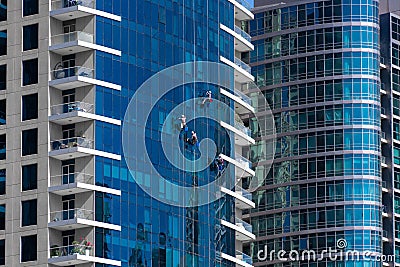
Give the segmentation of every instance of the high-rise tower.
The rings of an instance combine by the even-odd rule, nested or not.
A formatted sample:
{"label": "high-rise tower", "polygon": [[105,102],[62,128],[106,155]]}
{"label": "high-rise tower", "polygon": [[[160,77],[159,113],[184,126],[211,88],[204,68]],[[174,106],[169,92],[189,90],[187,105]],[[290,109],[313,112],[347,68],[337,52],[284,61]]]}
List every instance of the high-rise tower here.
{"label": "high-rise tower", "polygon": [[[271,171],[265,174],[265,183],[253,195],[256,205],[249,216],[257,237],[253,250],[254,266],[332,266],[357,266],[364,263],[355,259],[331,261],[328,257],[320,261],[284,262],[269,258],[265,261],[256,258],[257,252],[266,248],[269,253],[273,250],[297,251],[312,250],[320,254],[325,250],[347,244],[345,250],[371,251],[378,254],[382,253],[381,166],[380,113],[379,32],[379,1],[373,0],[364,1],[352,0],[292,1],[255,0],[255,19],[251,22],[250,29],[255,50],[250,55],[252,71],[258,85],[262,90],[274,114],[277,134],[276,156]],[[367,266],[380,266],[378,262],[370,261]],[[263,107],[255,107],[256,111]]]}

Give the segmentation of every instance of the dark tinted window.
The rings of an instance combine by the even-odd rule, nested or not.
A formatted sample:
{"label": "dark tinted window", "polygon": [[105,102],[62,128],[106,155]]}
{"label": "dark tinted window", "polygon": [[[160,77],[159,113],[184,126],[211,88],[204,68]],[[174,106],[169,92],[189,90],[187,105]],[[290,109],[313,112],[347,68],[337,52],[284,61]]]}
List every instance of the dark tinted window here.
{"label": "dark tinted window", "polygon": [[5,65],[0,65],[0,90],[5,90],[6,88],[6,82],[7,75],[6,77],[7,70],[6,72],[7,66]]}
{"label": "dark tinted window", "polygon": [[5,240],[0,240],[0,265],[5,265]]}
{"label": "dark tinted window", "polygon": [[0,135],[0,160],[5,160],[6,158],[6,135],[4,134],[5,135]]}
{"label": "dark tinted window", "polygon": [[38,0],[23,0],[23,16],[27,16],[37,14],[39,13],[39,5]]}
{"label": "dark tinted window", "polygon": [[0,21],[6,21],[7,19],[7,0],[0,0]]}
{"label": "dark tinted window", "polygon": [[23,86],[34,84],[38,83],[38,58],[34,59],[23,61]]}
{"label": "dark tinted window", "polygon": [[37,154],[38,140],[38,129],[32,129],[28,130],[22,131],[22,156],[30,155],[33,154]]}
{"label": "dark tinted window", "polygon": [[7,170],[3,169],[1,170],[0,171],[0,195],[4,195],[6,191],[6,171]]}
{"label": "dark tinted window", "polygon": [[6,124],[6,99],[2,100],[0,100],[0,125],[2,125]]}
{"label": "dark tinted window", "polygon": [[32,235],[28,236],[22,236],[21,239],[21,262],[25,262],[38,260],[37,259],[37,235]]}
{"label": "dark tinted window", "polygon": [[28,95],[22,96],[22,119],[23,121],[27,120],[36,119],[38,118],[38,94],[30,94],[32,95]]}
{"label": "dark tinted window", "polygon": [[5,230],[5,218],[6,206],[4,205],[0,205],[0,230]]}
{"label": "dark tinted window", "polygon": [[21,225],[23,226],[36,225],[37,223],[37,200],[35,199],[32,200],[22,201],[22,212]]}
{"label": "dark tinted window", "polygon": [[22,191],[37,189],[37,164],[30,164],[32,165],[28,165],[22,166]]}
{"label": "dark tinted window", "polygon": [[1,31],[0,32],[0,56],[8,54],[7,53],[7,31],[5,30]]}
{"label": "dark tinted window", "polygon": [[37,49],[38,47],[38,24],[34,24],[32,25],[28,25],[23,27],[23,51],[31,50],[33,49]]}

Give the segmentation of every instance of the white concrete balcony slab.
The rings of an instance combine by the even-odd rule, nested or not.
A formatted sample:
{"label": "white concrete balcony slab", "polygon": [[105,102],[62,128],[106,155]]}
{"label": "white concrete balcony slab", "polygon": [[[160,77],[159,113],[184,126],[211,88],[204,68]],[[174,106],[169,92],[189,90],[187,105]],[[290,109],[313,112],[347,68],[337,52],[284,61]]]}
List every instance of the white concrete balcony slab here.
{"label": "white concrete balcony slab", "polygon": [[121,231],[121,226],[103,222],[95,221],[95,216],[94,211],[77,208],[78,209],[73,209],[51,212],[50,213],[50,222],[48,223],[48,227],[54,229],[61,231],[91,227],[99,227],[112,230]]}
{"label": "white concrete balcony slab", "polygon": [[235,58],[234,62],[231,61],[222,56],[220,56],[220,61],[230,66],[234,69],[234,77],[236,82],[241,83],[253,82],[254,81],[254,77],[251,73],[251,68],[250,66],[239,59],[235,57]]}
{"label": "white concrete balcony slab", "polygon": [[242,252],[238,251],[236,251],[235,256],[231,256],[227,254],[223,253],[221,253],[221,258],[222,258],[229,261],[234,262],[236,267],[253,267],[253,265],[252,258]]}
{"label": "white concrete balcony slab", "polygon": [[255,144],[255,140],[251,137],[251,130],[238,122],[235,121],[234,125],[233,126],[229,124],[222,121],[220,123],[221,126],[235,134],[235,144],[239,145],[240,146],[248,146],[252,144]]}
{"label": "white concrete balcony slab", "polygon": [[120,196],[122,191],[114,189],[95,185],[95,180],[93,176],[88,174],[82,173],[73,173],[69,174],[52,176],[50,178],[49,192],[52,193],[63,196],[63,195],[76,194],[87,192],[91,192],[96,191],[116,195]]}
{"label": "white concrete balcony slab", "polygon": [[250,11],[252,8],[251,4],[248,1],[244,0],[227,0],[230,2],[234,5],[235,9],[234,11],[235,13],[235,19],[240,21],[253,20],[254,18],[254,14]]}
{"label": "white concrete balcony slab", "polygon": [[73,89],[85,86],[97,85],[106,87],[112,89],[117,90],[121,90],[121,86],[107,82],[101,81],[94,78],[94,70],[92,69],[81,66],[75,66],[75,67],[55,69],[56,70],[51,71],[51,77],[49,82],[49,86],[56,88],[60,90],[66,90]]}
{"label": "white concrete balcony slab", "polygon": [[79,31],[67,33],[56,35],[51,37],[51,45],[49,48],[49,50],[60,55],[65,55],[74,54],[86,51],[96,50],[108,53],[119,56],[121,56],[121,51],[99,45],[95,44],[93,35],[88,33]]}
{"label": "white concrete balcony slab", "polygon": [[248,223],[238,218],[235,218],[235,222],[234,224],[230,222],[221,219],[221,225],[223,225],[232,229],[236,231],[235,232],[236,240],[238,240],[242,242],[249,242],[256,239],[256,237],[252,232],[252,226]]}
{"label": "white concrete balcony slab", "polygon": [[59,160],[64,160],[83,157],[90,156],[99,156],[113,159],[117,160],[121,160],[121,156],[116,154],[101,151],[94,149],[94,143],[92,140],[82,137],[74,137],[70,138],[51,141],[51,151],[49,152],[49,156],[55,158]]}
{"label": "white concrete balcony slab", "polygon": [[221,192],[222,192],[231,196],[234,197],[235,201],[235,207],[243,210],[246,209],[255,208],[255,204],[252,200],[252,194],[246,190],[238,186],[236,186],[234,191],[224,187],[221,187]]}
{"label": "white concrete balcony slab", "polygon": [[54,246],[50,248],[50,258],[48,259],[48,263],[53,265],[60,266],[70,266],[83,264],[94,263],[98,263],[108,265],[117,266],[121,266],[121,261],[112,260],[103,258],[95,257],[94,254],[95,248],[88,249],[88,247],[84,245],[71,245],[69,246],[65,246],[57,247],[59,246]]}
{"label": "white concrete balcony slab", "polygon": [[119,16],[106,12],[95,9],[95,0],[52,0],[51,3],[51,7],[50,16],[57,19],[61,21],[65,21],[84,17],[97,15],[117,21],[121,21],[121,16]]}
{"label": "white concrete balcony slab", "polygon": [[255,113],[255,109],[252,105],[252,103],[251,98],[239,91],[240,90],[235,89],[232,93],[224,89],[220,88],[220,93],[225,96],[229,98],[235,102],[235,111],[239,114],[248,114],[249,112],[254,113]]}
{"label": "white concrete balcony slab", "polygon": [[235,158],[232,158],[226,155],[222,154],[219,155],[226,161],[234,165],[235,167],[235,175],[237,178],[250,177],[255,175],[255,173],[251,168],[251,164],[252,164],[249,160],[238,154],[235,155]]}
{"label": "white concrete balcony slab", "polygon": [[235,50],[242,53],[245,52],[249,52],[254,50],[254,46],[251,42],[251,36],[243,30],[237,26],[235,25],[234,24],[234,29],[230,29],[230,28],[222,24],[219,25],[221,29],[234,37],[234,46]]}

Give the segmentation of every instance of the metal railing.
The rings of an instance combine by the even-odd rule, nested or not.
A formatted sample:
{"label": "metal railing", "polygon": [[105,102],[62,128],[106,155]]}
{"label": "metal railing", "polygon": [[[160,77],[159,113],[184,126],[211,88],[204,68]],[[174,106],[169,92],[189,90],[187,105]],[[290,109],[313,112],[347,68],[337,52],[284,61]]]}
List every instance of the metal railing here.
{"label": "metal railing", "polygon": [[82,209],[81,208],[78,208],[74,209],[64,210],[60,211],[50,212],[50,221],[53,222],[68,220],[75,219],[80,218],[78,219],[94,220],[94,211]]}
{"label": "metal railing", "polygon": [[380,59],[380,64],[386,65],[385,62],[385,58],[381,56]]}
{"label": "metal railing", "polygon": [[237,153],[235,155],[235,160],[241,164],[244,168],[251,168],[252,164],[251,161],[241,155]]}
{"label": "metal railing", "polygon": [[381,137],[382,139],[386,139],[386,132],[381,132]]}
{"label": "metal railing", "polygon": [[51,176],[50,179],[50,186],[57,186],[71,184],[79,182],[81,183],[90,184],[94,184],[94,179],[93,175],[91,175],[83,173],[72,173],[68,174]]}
{"label": "metal railing", "polygon": [[233,92],[234,92],[234,95],[238,97],[243,101],[251,106],[252,105],[252,101],[251,98],[238,90],[235,89]]}
{"label": "metal railing", "polygon": [[55,0],[51,2],[52,11],[53,10],[58,10],[56,9],[66,8],[74,6],[82,6],[92,8],[94,8],[94,0]]}
{"label": "metal railing", "polygon": [[386,114],[386,112],[385,108],[381,107],[381,114],[384,115]]}
{"label": "metal railing", "polygon": [[251,67],[247,64],[238,58],[236,57],[235,56],[234,63],[246,71],[250,73],[251,73]]}
{"label": "metal railing", "polygon": [[238,259],[248,264],[252,265],[253,262],[251,257],[248,255],[240,251],[236,251],[236,259]]}
{"label": "metal railing", "polygon": [[242,123],[235,120],[234,127],[244,133],[248,136],[251,136],[251,130],[247,127],[242,124]]}
{"label": "metal railing", "polygon": [[251,201],[252,201],[252,194],[248,191],[238,186],[236,186],[235,191],[237,193],[247,199]]}
{"label": "metal railing", "polygon": [[88,139],[83,137],[74,137],[70,138],[57,140],[51,142],[51,149],[53,150],[57,150],[69,148],[76,147],[93,148],[93,140]]}
{"label": "metal railing", "polygon": [[389,237],[388,232],[387,230],[383,230],[382,232],[382,236],[386,238],[388,238]]}
{"label": "metal railing", "polygon": [[381,163],[386,164],[387,164],[387,158],[385,156],[381,156]]}
{"label": "metal railing", "polygon": [[63,114],[76,111],[79,111],[87,113],[93,113],[93,104],[86,103],[77,101],[77,102],[66,103],[52,106],[51,109],[51,115],[56,115]]}
{"label": "metal railing", "polygon": [[93,43],[94,39],[93,35],[85,32],[79,31],[74,31],[76,32],[72,32],[56,35],[52,36],[51,39],[51,45],[53,45],[71,42],[76,41],[82,41],[90,43]]}
{"label": "metal railing", "polygon": [[66,78],[70,77],[79,76],[91,78],[95,77],[94,76],[94,70],[92,69],[80,66],[74,66],[76,67],[64,68],[60,69],[56,69],[52,71],[52,79],[54,80]]}
{"label": "metal railing", "polygon": [[251,42],[251,36],[249,34],[239,27],[235,25],[234,27],[234,31],[241,36],[246,40],[249,42]]}
{"label": "metal railing", "polygon": [[252,233],[253,230],[252,225],[246,222],[241,219],[236,217],[235,220],[235,225],[239,227],[243,228],[247,231],[251,233]]}
{"label": "metal railing", "polygon": [[94,256],[94,251],[91,247],[89,250],[88,246],[79,244],[74,244],[76,245],[70,244],[72,245],[64,246],[59,246],[55,245],[50,247],[50,256],[51,258],[62,257],[76,254],[90,256]]}

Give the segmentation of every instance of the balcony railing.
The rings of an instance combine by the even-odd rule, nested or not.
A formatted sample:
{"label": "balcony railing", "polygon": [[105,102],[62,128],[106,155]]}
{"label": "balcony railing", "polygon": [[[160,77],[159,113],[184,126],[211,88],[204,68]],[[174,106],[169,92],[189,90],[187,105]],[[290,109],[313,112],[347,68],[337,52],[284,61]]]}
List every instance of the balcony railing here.
{"label": "balcony railing", "polygon": [[240,251],[236,251],[236,258],[250,265],[252,265],[253,262],[251,257],[248,255]]}
{"label": "balcony railing", "polygon": [[245,70],[246,71],[250,73],[251,73],[251,67],[247,64],[243,62],[243,61],[236,57],[235,58],[234,63]]}
{"label": "balcony railing", "polygon": [[246,190],[238,186],[236,186],[235,191],[235,192],[239,194],[245,198],[251,201],[252,201],[252,194]]}
{"label": "balcony railing", "polygon": [[386,112],[385,108],[381,107],[381,114],[384,115],[386,114]]}
{"label": "balcony railing", "polygon": [[251,130],[247,127],[242,124],[242,123],[235,120],[234,127],[235,125],[235,128],[239,130],[245,134],[249,136],[251,136]]}
{"label": "balcony railing", "polygon": [[236,1],[249,10],[252,9],[252,6],[248,1],[244,0],[236,0]]}
{"label": "balcony railing", "polygon": [[235,160],[241,164],[244,168],[251,168],[252,164],[251,161],[241,155],[236,153],[235,156]]}
{"label": "balcony railing", "polygon": [[64,246],[52,246],[50,249],[50,256],[51,258],[67,256],[76,254],[88,256],[94,256],[94,250],[92,249],[88,249],[88,246],[79,244],[74,245],[70,244],[72,245]]}
{"label": "balcony railing", "polygon": [[387,188],[387,182],[386,181],[382,181],[382,188]]}
{"label": "balcony railing", "polygon": [[94,220],[94,211],[77,208],[78,209],[72,209],[59,211],[51,212],[50,215],[50,221],[53,222],[68,220],[75,219],[79,219]]}
{"label": "balcony railing", "polygon": [[51,39],[51,44],[54,45],[71,42],[76,41],[82,41],[90,43],[93,43],[94,39],[92,34],[87,33],[79,31],[75,31],[75,32],[66,33],[52,36]]}
{"label": "balcony railing", "polygon": [[249,42],[251,42],[251,36],[246,32],[239,27],[235,25],[234,30],[235,32],[241,36],[246,40]]}
{"label": "balcony railing", "polygon": [[386,139],[386,132],[381,132],[381,137],[382,139]]}
{"label": "balcony railing", "polygon": [[60,69],[56,69],[52,71],[52,79],[55,80],[60,79],[77,76],[92,78],[94,77],[94,70],[92,69],[80,66],[77,66],[73,67]]}
{"label": "balcony railing", "polygon": [[252,105],[252,101],[251,98],[244,94],[238,90],[234,90],[234,95],[238,97],[243,101],[251,106]]}
{"label": "balcony railing", "polygon": [[252,233],[252,225],[246,222],[241,219],[236,217],[235,220],[235,222],[236,226],[244,228],[245,230],[251,233]]}
{"label": "balcony railing", "polygon": [[74,138],[69,138],[65,139],[57,140],[51,142],[51,146],[52,150],[59,150],[69,148],[76,147],[93,148],[93,141],[89,139],[82,137],[72,137]]}
{"label": "balcony railing", "polygon": [[381,163],[386,164],[387,164],[387,158],[385,156],[381,156]]}
{"label": "balcony railing", "polygon": [[82,173],[71,173],[69,174],[60,175],[52,176],[50,178],[50,186],[58,186],[76,183],[78,182],[88,184],[93,184],[94,180],[94,179],[93,175],[86,174]]}
{"label": "balcony railing", "polygon": [[55,105],[51,107],[51,115],[56,115],[68,113],[72,112],[79,111],[87,113],[93,113],[93,104],[86,103],[82,102],[70,102],[72,103],[67,103],[63,104]]}
{"label": "balcony railing", "polygon": [[91,8],[94,8],[94,0],[56,0],[51,2],[52,6],[52,10],[58,10],[56,9],[66,8],[74,6],[83,6]]}

